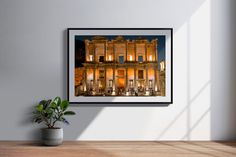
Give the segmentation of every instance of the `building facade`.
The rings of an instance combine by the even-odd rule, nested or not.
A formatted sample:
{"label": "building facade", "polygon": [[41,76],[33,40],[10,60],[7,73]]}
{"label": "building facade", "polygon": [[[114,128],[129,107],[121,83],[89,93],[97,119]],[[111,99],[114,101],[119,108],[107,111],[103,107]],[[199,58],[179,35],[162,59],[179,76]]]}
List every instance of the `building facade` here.
{"label": "building facade", "polygon": [[105,37],[95,36],[91,40],[85,39],[85,60],[83,64],[83,67],[75,68],[75,95],[78,96],[165,96],[165,68],[162,68],[162,72],[158,68],[158,40],[156,39],[149,40],[141,38],[138,38],[134,40],[125,39],[124,37],[118,36],[114,39],[110,40]]}

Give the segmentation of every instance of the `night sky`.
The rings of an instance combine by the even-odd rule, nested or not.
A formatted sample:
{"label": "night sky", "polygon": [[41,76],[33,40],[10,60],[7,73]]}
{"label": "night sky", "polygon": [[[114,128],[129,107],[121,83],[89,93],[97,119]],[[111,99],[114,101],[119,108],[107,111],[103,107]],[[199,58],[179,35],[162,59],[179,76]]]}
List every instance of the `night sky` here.
{"label": "night sky", "polygon": [[[91,40],[94,36],[77,36],[79,35],[75,36],[75,67],[81,67],[83,62],[85,61],[85,45],[84,40],[87,39]],[[165,36],[136,36],[132,35],[132,36],[127,35],[125,36],[121,36],[125,38],[125,39],[134,40],[139,38],[143,38],[146,39],[150,41],[153,39],[157,38],[158,40],[158,46],[159,57],[158,55],[159,62],[163,60],[165,60]],[[105,37],[109,40],[115,39],[117,36],[118,35],[114,36],[110,35],[111,36],[102,36]]]}

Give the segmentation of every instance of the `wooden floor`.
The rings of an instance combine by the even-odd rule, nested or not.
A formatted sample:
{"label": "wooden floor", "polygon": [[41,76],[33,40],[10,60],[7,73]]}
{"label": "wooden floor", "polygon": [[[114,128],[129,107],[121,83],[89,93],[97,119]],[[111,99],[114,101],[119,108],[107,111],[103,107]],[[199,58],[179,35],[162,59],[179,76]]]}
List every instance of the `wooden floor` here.
{"label": "wooden floor", "polygon": [[236,157],[236,142],[64,142],[63,145],[56,147],[48,147],[42,146],[38,144],[29,142],[18,142],[0,141],[0,157]]}

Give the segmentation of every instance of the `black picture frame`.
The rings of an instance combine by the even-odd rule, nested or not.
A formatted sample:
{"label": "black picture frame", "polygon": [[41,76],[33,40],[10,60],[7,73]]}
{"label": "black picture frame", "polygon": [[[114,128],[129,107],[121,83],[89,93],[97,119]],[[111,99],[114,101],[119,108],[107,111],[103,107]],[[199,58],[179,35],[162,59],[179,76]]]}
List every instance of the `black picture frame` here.
{"label": "black picture frame", "polygon": [[[104,106],[102,105],[111,106],[160,106],[165,106],[173,103],[173,28],[67,28],[67,77],[67,98],[70,103],[70,104],[88,106],[92,105],[93,106]],[[71,94],[70,89],[70,85],[72,77],[71,78],[70,71],[70,63],[71,65],[70,52],[71,49],[70,44],[71,40],[70,39],[71,37],[70,32],[73,31],[98,31],[96,32],[103,31],[108,31],[106,30],[113,31],[162,31],[169,31],[170,33],[170,52],[169,52],[171,57],[170,58],[169,64],[170,70],[170,75],[169,79],[170,83],[170,90],[169,88],[170,97],[168,101],[158,101],[136,102],[129,101],[125,102],[116,102],[110,101],[112,102],[106,101],[97,101],[99,102],[93,101],[74,101],[70,99]],[[131,98],[135,99],[135,96]]]}

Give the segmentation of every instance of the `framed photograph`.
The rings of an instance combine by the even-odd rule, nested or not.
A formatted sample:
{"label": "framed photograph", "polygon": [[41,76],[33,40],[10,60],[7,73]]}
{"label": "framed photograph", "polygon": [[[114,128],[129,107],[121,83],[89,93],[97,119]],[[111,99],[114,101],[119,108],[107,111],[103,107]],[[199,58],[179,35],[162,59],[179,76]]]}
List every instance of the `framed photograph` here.
{"label": "framed photograph", "polygon": [[173,66],[172,62],[173,28],[68,28],[68,99],[70,103],[75,104],[99,104],[97,105],[108,104],[112,105],[115,104],[131,105],[146,104],[171,104],[173,101],[172,86],[172,76]]}

